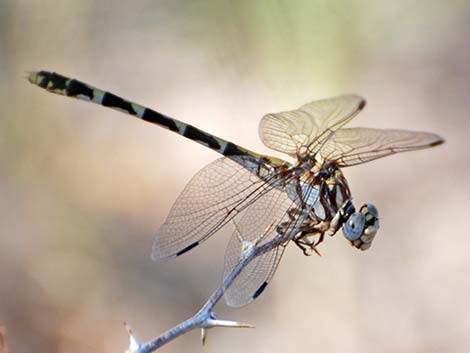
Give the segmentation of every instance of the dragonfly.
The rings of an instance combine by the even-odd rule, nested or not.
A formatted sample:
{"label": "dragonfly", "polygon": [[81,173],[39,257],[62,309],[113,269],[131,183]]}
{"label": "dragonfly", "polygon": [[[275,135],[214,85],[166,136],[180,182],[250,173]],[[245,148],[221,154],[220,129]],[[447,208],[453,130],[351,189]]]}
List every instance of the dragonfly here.
{"label": "dragonfly", "polygon": [[341,229],[345,238],[354,247],[361,250],[369,249],[380,226],[378,210],[373,204],[367,203],[356,209],[353,203],[350,188],[341,169],[371,161],[394,154],[437,146],[444,142],[443,138],[434,133],[393,129],[381,129],[358,127],[344,128],[365,106],[367,101],[357,95],[343,95],[310,102],[294,110],[268,114],[261,119],[259,126],[259,137],[267,147],[290,157],[293,162],[257,153],[151,109],[77,80],[52,72],[38,71],[29,73],[28,81],[50,92],[91,102],[123,112],[183,136],[223,155],[196,173],[176,200],[164,222],[157,231],[152,251],[152,259],[159,260],[178,257],[195,248],[231,221],[236,225],[225,254],[224,279],[241,260],[247,247],[272,242],[274,246],[248,263],[224,294],[227,305],[234,307],[244,306],[260,296],[272,279],[286,246],[292,241],[307,255],[319,252],[317,248],[326,237],[333,236]]}

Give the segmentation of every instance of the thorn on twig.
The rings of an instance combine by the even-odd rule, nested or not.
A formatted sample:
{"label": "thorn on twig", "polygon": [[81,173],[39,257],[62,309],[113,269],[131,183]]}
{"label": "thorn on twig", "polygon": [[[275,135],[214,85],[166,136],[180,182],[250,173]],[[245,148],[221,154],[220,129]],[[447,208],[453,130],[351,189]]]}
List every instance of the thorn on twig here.
{"label": "thorn on twig", "polygon": [[2,326],[0,326],[0,353],[9,353],[8,345],[7,342],[5,334],[5,328]]}
{"label": "thorn on twig", "polygon": [[218,319],[214,316],[211,316],[207,321],[205,325],[205,328],[219,327],[236,328],[254,328],[256,327],[252,325],[247,323],[243,323],[235,321],[229,320]]}
{"label": "thorn on twig", "polygon": [[206,341],[206,330],[205,328],[201,328],[201,338],[202,346],[204,346]]}
{"label": "thorn on twig", "polygon": [[212,313],[205,321],[205,322],[201,328],[201,340],[203,347],[206,341],[208,329],[216,327],[237,328],[256,328],[252,324],[242,323],[236,321],[219,319]]}
{"label": "thorn on twig", "polygon": [[139,352],[141,345],[136,336],[133,335],[131,327],[126,323],[128,322],[124,322],[124,325],[129,336],[129,342],[130,340],[128,351],[127,349],[126,353],[135,353]]}

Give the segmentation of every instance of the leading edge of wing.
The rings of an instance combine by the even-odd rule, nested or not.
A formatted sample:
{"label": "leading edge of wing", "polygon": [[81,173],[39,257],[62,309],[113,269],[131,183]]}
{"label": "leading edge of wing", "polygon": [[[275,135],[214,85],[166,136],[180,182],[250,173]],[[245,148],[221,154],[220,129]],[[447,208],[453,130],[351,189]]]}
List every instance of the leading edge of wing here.
{"label": "leading edge of wing", "polygon": [[259,134],[262,141],[266,146],[277,151],[285,153],[294,157],[304,153],[316,153],[321,147],[331,136],[336,131],[346,124],[352,119],[365,107],[366,103],[365,99],[360,96],[352,94],[348,94],[315,101],[303,105],[299,108],[294,110],[268,114],[261,119],[259,127]]}
{"label": "leading edge of wing", "polygon": [[364,163],[394,154],[428,148],[440,145],[446,141],[437,134],[427,132],[395,129],[381,129],[357,127],[355,128],[347,128],[338,130],[325,144],[320,151],[320,155],[325,159],[335,161],[339,167],[346,167]]}

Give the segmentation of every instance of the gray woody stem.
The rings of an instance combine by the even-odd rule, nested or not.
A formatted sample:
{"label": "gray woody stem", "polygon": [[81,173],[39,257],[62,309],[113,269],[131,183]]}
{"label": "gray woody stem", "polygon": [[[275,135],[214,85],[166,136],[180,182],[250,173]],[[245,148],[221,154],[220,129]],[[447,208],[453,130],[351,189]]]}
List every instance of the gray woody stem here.
{"label": "gray woody stem", "polygon": [[253,328],[254,326],[247,324],[229,320],[217,319],[212,312],[213,308],[222,297],[225,292],[244,268],[255,258],[280,245],[286,241],[284,237],[278,237],[262,245],[256,244],[261,238],[254,243],[249,243],[241,238],[242,244],[242,254],[241,259],[231,272],[225,279],[219,288],[217,288],[204,305],[195,315],[172,328],[161,335],[145,343],[140,343],[129,328],[128,329],[130,340],[130,345],[126,353],[150,353],[183,334],[193,329],[198,328],[202,330],[202,337],[203,344],[205,339],[205,329],[216,327],[241,328]]}
{"label": "gray woody stem", "polygon": [[0,326],[0,353],[9,353],[8,345],[7,342],[5,335],[5,331],[4,327]]}

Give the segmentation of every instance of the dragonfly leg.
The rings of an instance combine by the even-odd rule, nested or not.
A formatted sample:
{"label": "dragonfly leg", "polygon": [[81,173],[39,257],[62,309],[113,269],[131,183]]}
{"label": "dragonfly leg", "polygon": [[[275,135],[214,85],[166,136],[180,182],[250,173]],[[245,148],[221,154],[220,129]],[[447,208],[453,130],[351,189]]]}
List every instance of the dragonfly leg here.
{"label": "dragonfly leg", "polygon": [[316,242],[315,242],[313,246],[316,247],[324,241],[324,237],[325,233],[321,233],[319,237]]}
{"label": "dragonfly leg", "polygon": [[338,211],[330,222],[328,229],[327,228],[326,233],[330,236],[334,236],[339,229],[343,224],[344,220],[343,213],[340,209],[340,211]]}
{"label": "dragonfly leg", "polygon": [[[323,240],[324,233],[317,233],[317,234],[310,232],[306,233],[304,233],[300,235],[297,239],[294,240],[294,243],[303,251],[304,255],[309,256],[314,252],[318,255],[321,256],[320,252],[316,249],[317,245],[321,243]],[[313,238],[317,235],[320,237],[316,240]]]}
{"label": "dragonfly leg", "polygon": [[289,208],[287,212],[288,215],[290,220],[293,221],[297,218],[295,217],[298,216],[302,215],[303,211],[301,209],[297,208]]}
{"label": "dragonfly leg", "polygon": [[313,253],[312,252],[311,246],[306,244],[299,240],[295,240],[294,242],[303,252],[305,256],[309,256]]}

